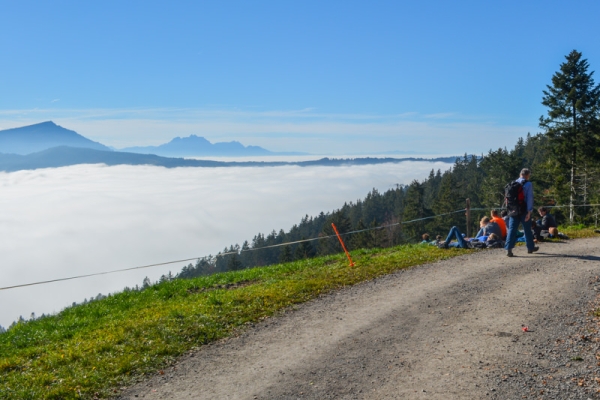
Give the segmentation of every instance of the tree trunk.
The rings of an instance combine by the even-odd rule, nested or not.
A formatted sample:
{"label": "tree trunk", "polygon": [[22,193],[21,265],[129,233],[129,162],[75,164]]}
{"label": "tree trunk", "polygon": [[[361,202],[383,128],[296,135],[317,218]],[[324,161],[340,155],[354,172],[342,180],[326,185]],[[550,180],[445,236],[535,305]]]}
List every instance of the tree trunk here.
{"label": "tree trunk", "polygon": [[576,155],[577,147],[576,149],[577,137],[577,125],[575,100],[574,102],[573,100],[572,107],[573,128],[572,143],[571,168],[570,191],[570,203],[569,218],[571,226],[574,222],[574,204],[576,191],[575,186],[576,160]]}
{"label": "tree trunk", "polygon": [[[575,177],[575,164],[572,160],[571,168],[570,191],[570,196],[569,207],[570,205],[569,217],[571,225],[573,224],[574,220],[574,205],[575,185],[574,181]],[[573,160],[575,152],[573,152]]]}

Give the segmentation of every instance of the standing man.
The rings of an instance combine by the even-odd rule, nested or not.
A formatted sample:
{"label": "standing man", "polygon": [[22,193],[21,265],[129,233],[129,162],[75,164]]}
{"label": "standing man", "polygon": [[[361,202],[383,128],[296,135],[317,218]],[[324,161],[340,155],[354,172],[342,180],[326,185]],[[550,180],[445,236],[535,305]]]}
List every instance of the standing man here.
{"label": "standing man", "polygon": [[[539,250],[539,247],[535,246],[533,239],[532,226],[533,198],[533,190],[531,182],[529,180],[531,173],[530,169],[524,168],[521,172],[519,177],[515,182],[521,185],[516,185],[518,190],[518,199],[520,206],[513,212],[509,212],[509,219],[507,237],[505,248],[507,251],[507,257],[514,257],[512,250],[515,245],[517,238],[517,232],[520,224],[522,224],[526,241],[527,252],[530,254]],[[510,202],[511,199],[507,197],[507,202]]]}

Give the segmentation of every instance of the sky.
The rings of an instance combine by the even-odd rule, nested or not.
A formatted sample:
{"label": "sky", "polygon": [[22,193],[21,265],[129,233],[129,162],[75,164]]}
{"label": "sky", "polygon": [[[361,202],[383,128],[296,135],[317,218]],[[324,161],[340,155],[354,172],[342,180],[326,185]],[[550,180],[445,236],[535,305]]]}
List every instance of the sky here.
{"label": "sky", "polygon": [[304,1],[300,2],[264,1],[113,1],[90,2],[58,1],[3,2],[0,17],[0,130],[50,120],[92,139],[117,148],[135,145],[159,145],[176,136],[201,135],[213,142],[237,140],[246,145],[258,145],[274,151],[302,151],[321,154],[358,154],[397,151],[441,154],[486,153],[490,148],[513,147],[518,137],[539,132],[538,119],[545,111],[540,103],[543,90],[570,50],[581,51],[593,70],[600,67],[600,52],[596,32],[599,1],[510,1],[498,2],[466,1]]}
{"label": "sky", "polygon": [[[214,168],[166,168],[150,166],[128,166],[80,165],[60,168],[0,173],[0,252],[2,264],[0,287],[17,285],[212,255],[233,244],[251,241],[256,234],[289,229],[306,215],[314,216],[340,208],[344,203],[364,198],[373,187],[385,192],[399,184],[408,184],[414,179],[424,180],[432,169],[446,171],[452,164],[424,162],[404,162],[398,164],[334,167],[302,167],[294,166],[259,168],[246,167]],[[153,282],[170,271],[175,275],[188,261],[171,265],[0,291],[0,325],[6,327],[21,316],[28,319],[33,311],[38,316],[59,311],[74,302],[140,285],[147,275]]]}

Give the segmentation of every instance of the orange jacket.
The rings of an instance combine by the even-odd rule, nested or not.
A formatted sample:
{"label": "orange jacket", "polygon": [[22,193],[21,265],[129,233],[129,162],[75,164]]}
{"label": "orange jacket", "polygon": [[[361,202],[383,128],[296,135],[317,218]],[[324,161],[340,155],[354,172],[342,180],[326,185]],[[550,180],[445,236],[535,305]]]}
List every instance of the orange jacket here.
{"label": "orange jacket", "polygon": [[507,233],[507,228],[505,222],[502,218],[498,217],[493,217],[492,216],[491,221],[496,223],[500,228],[501,232],[503,236],[503,239],[506,239]]}

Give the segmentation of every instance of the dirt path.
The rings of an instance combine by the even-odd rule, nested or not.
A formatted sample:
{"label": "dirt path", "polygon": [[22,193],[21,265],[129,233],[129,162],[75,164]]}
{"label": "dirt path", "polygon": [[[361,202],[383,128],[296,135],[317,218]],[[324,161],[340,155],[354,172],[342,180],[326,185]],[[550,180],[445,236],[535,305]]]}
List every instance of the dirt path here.
{"label": "dirt path", "polygon": [[[239,336],[213,344],[183,358],[172,368],[127,391],[122,398],[179,399],[429,399],[596,398],[595,387],[570,384],[575,369],[596,370],[596,359],[575,346],[556,354],[557,339],[573,337],[585,318],[585,313],[600,287],[596,278],[600,273],[600,238],[569,241],[565,243],[543,243],[538,253],[528,256],[524,247],[517,248],[515,258],[507,258],[502,250],[487,250],[441,262],[409,269],[328,295],[250,328]],[[567,366],[565,357],[580,361]],[[532,332],[522,332],[523,324]]]}

